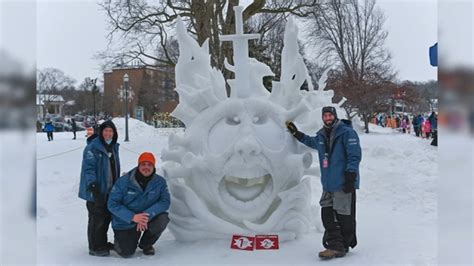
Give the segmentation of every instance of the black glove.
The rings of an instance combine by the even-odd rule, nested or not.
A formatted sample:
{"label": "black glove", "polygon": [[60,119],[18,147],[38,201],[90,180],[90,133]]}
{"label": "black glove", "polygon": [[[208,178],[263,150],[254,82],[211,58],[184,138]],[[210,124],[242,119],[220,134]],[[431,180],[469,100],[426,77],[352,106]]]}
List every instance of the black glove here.
{"label": "black glove", "polygon": [[346,193],[351,193],[355,191],[355,184],[357,173],[355,172],[345,172],[344,177],[345,175],[345,182],[343,190]]}
{"label": "black glove", "polygon": [[96,207],[101,207],[105,205],[105,196],[100,193],[100,188],[99,188],[97,183],[95,182],[89,186],[89,189],[92,193],[94,197]]}
{"label": "black glove", "polygon": [[289,131],[293,136],[299,140],[301,140],[304,136],[304,134],[298,130],[294,123],[287,120],[286,125]]}
{"label": "black glove", "polygon": [[294,135],[298,130],[294,123],[289,121],[286,121],[286,125],[291,134]]}

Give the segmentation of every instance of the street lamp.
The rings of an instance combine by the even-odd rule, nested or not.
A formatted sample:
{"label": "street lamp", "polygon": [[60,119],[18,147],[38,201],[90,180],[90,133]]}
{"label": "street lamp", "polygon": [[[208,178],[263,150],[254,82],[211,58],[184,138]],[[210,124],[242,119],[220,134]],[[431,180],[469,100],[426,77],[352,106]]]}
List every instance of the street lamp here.
{"label": "street lamp", "polygon": [[85,81],[87,85],[91,90],[93,98],[93,110],[94,122],[93,129],[94,127],[94,132],[98,132],[98,126],[96,112],[96,103],[95,98],[97,91],[97,87],[96,83],[98,78],[92,79],[88,77],[85,80]]}
{"label": "street lamp", "polygon": [[124,87],[125,93],[125,140],[123,141],[127,142],[129,141],[128,130],[128,95],[129,77],[127,73],[123,76]]}
{"label": "street lamp", "polygon": [[93,88],[92,86],[93,101],[93,105],[94,123],[94,132],[98,132],[98,124],[96,112],[96,99],[95,99],[97,91],[97,87],[96,82],[97,82],[97,78],[93,79],[92,78],[92,82]]}

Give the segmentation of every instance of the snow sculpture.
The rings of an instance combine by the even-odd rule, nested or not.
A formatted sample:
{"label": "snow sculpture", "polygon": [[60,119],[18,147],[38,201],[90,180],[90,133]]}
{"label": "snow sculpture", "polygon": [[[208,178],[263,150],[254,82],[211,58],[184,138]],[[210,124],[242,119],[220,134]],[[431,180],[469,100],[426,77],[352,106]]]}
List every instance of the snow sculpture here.
{"label": "snow sculpture", "polygon": [[[180,98],[180,103],[172,114],[186,124],[185,136],[170,135],[168,148],[162,151],[163,172],[168,181],[172,197],[169,228],[179,242],[210,238],[228,238],[233,234],[278,234],[283,241],[293,239],[307,230],[311,224],[311,192],[309,178],[304,174],[312,163],[312,154],[287,132],[285,120],[295,121],[301,129],[307,132],[314,132],[322,125],[320,109],[325,105],[331,105],[332,91],[324,89],[327,71],[320,80],[318,90],[314,90],[302,58],[298,52],[297,28],[293,20],[289,20],[286,26],[282,59],[282,75],[279,82],[274,82],[272,94],[264,88],[262,78],[273,74],[268,66],[248,56],[248,40],[259,36],[243,33],[242,7],[235,7],[236,21],[236,35],[221,36],[222,41],[233,41],[235,65],[230,65],[226,60],[226,68],[235,73],[235,80],[227,80],[232,92],[227,98],[224,78],[219,71],[211,67],[207,41],[200,47],[194,39],[187,34],[184,24],[178,18],[177,29],[180,55],[176,67],[176,89]],[[306,80],[310,91],[301,91],[300,87]]]}

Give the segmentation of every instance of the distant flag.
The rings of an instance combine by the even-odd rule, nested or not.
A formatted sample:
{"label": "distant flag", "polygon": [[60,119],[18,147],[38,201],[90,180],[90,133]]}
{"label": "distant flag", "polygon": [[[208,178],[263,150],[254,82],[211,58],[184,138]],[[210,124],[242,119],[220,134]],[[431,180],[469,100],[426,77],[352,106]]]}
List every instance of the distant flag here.
{"label": "distant flag", "polygon": [[430,64],[437,67],[438,65],[438,43],[435,43],[434,45],[429,48],[429,52]]}

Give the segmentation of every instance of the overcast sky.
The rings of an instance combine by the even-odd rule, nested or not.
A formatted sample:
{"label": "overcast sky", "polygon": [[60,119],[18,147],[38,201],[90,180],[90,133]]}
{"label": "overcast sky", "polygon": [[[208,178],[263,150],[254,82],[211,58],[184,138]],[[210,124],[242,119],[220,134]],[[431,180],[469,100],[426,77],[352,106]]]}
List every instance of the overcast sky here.
{"label": "overcast sky", "polygon": [[102,78],[99,62],[92,57],[97,53],[107,48],[107,44],[106,37],[107,33],[105,13],[101,10],[96,1],[92,0],[58,0],[54,1],[40,0],[37,4],[37,68],[52,67],[59,68],[79,82],[83,81],[85,77],[97,77]]}
{"label": "overcast sky", "polygon": [[[102,78],[98,62],[92,57],[98,52],[105,49],[107,44],[106,38],[106,17],[94,0],[62,1],[54,1],[40,0],[37,4],[37,68],[52,67],[59,68],[80,82],[87,76]],[[378,5],[382,8],[387,18],[385,28],[389,33],[386,44],[393,56],[393,63],[398,73],[398,79],[403,80],[425,81],[437,78],[437,69],[429,65],[428,48],[437,41],[437,2],[433,0],[420,0],[416,1],[402,0],[393,1],[379,0]]]}
{"label": "overcast sky", "polygon": [[8,57],[15,61],[20,62],[25,68],[34,69],[36,55],[35,51],[36,37],[36,31],[34,30],[36,25],[36,11],[34,2],[22,0],[0,0],[0,47],[2,51],[8,53]]}

